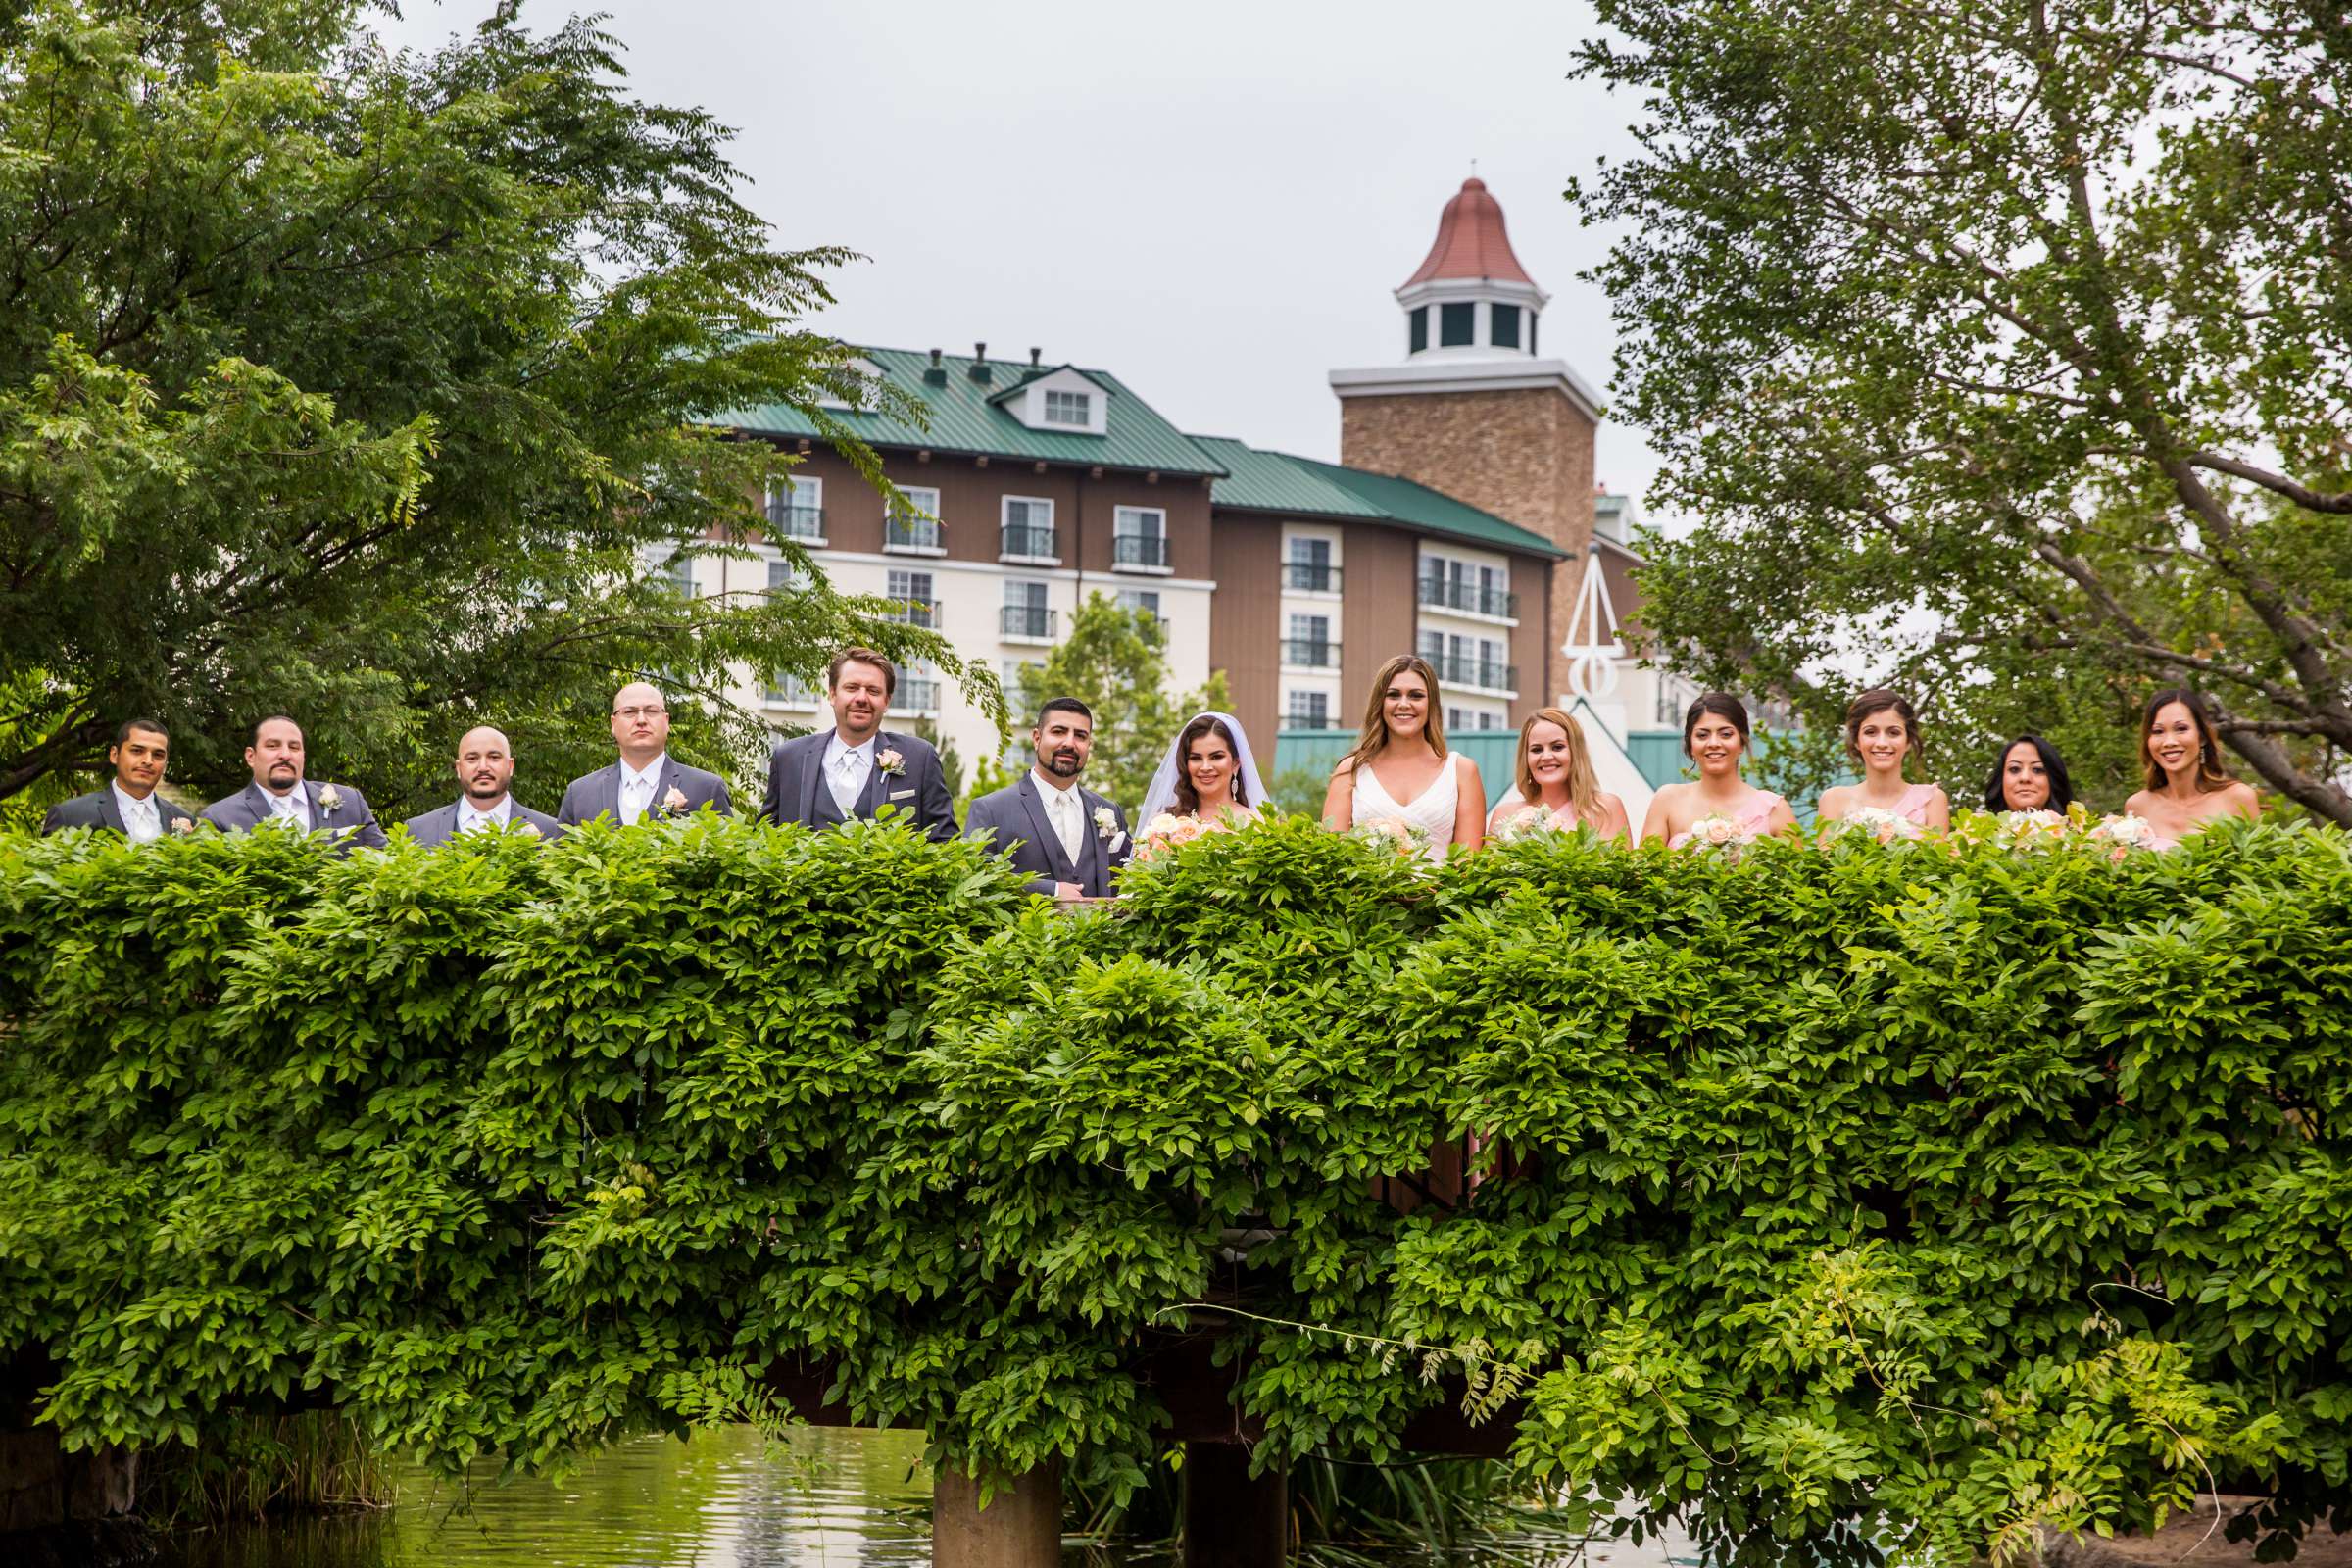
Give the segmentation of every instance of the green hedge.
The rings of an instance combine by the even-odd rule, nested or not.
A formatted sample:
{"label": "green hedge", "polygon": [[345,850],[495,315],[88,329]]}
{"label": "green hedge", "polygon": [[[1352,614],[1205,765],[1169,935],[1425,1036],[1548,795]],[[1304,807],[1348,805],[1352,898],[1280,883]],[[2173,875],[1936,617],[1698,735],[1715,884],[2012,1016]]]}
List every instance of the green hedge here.
{"label": "green hedge", "polygon": [[[769,1369],[831,1360],[861,1417],[925,1426],[943,1456],[1017,1470],[1051,1454],[1116,1491],[1152,1462],[1159,1401],[1138,1367],[1152,1335],[1221,1323],[1268,1460],[1320,1448],[1386,1458],[1410,1416],[1446,1398],[1504,1409],[1523,1470],[1650,1513],[1689,1504],[1703,1535],[1763,1563],[1787,1541],[1906,1543],[1952,1556],[2018,1542],[2034,1521],[2142,1526],[2205,1486],[2275,1493],[2286,1530],[2346,1497],[2352,1380],[2341,1359],[2352,1309],[2352,861],[2338,833],[2229,826],[2164,857],[1950,844],[1765,844],[1740,860],[1540,837],[1432,872],[1385,848],[1287,820],[1210,839],[1131,878],[1117,913],[1056,916],[977,849],[867,825],[829,835],[709,822],[336,858],[293,838],[0,841],[0,1347],[40,1347],[56,1365],[46,1414],[75,1441],[195,1441],[237,1405],[334,1400],[387,1447],[542,1468],[629,1431],[773,1414]],[[1372,1196],[1375,1176],[1421,1166],[1434,1137],[1468,1130],[1493,1167],[1467,1208],[1400,1214]],[[1241,1266],[1223,1253],[1233,1228],[1274,1232]],[[1185,1307],[1239,1291],[1246,1320]]]}

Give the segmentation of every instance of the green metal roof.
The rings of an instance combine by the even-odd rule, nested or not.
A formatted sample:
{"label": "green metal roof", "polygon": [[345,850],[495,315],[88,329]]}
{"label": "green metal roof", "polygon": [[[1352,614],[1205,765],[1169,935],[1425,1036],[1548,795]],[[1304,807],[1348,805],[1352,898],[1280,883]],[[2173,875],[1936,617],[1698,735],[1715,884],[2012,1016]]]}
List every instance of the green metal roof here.
{"label": "green metal roof", "polygon": [[1195,438],[1224,465],[1229,476],[1215,482],[1211,498],[1216,506],[1298,515],[1370,518],[1395,522],[1495,548],[1562,560],[1567,553],[1540,535],[1411,480],[1289,455],[1259,451],[1228,438]]}
{"label": "green metal roof", "polygon": [[[1204,451],[1117,379],[1101,370],[1078,370],[1108,391],[1105,434],[1033,430],[991,399],[1051,369],[991,360],[989,380],[973,378],[973,357],[942,356],[943,380],[926,379],[930,357],[924,352],[865,347],[855,351],[878,369],[885,383],[918,400],[928,412],[923,425],[887,414],[828,409],[840,424],[873,446],[920,449],[1179,474],[1220,475],[1224,471]],[[788,405],[768,405],[720,413],[709,422],[759,434],[822,439],[812,419]]]}

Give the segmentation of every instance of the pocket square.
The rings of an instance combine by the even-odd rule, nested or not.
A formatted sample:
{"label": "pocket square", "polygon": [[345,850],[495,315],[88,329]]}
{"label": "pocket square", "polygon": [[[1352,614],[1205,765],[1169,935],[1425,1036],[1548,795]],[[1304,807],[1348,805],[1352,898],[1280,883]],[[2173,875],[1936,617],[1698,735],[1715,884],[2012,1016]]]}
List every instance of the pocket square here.
{"label": "pocket square", "polygon": [[895,800],[910,799],[917,793],[914,789],[900,791],[891,792],[890,799]]}

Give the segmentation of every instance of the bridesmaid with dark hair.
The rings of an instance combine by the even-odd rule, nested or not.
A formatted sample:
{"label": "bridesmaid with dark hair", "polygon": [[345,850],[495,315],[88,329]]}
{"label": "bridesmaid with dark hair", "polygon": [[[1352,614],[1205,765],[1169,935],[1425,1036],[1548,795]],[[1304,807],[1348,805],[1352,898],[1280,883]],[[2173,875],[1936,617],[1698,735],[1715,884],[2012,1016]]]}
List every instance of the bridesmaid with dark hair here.
{"label": "bridesmaid with dark hair", "polygon": [[2217,819],[2230,816],[2257,819],[2261,809],[2256,792],[2222,769],[2215,725],[2203,698],[2188,688],[2171,688],[2152,696],[2143,713],[2140,748],[2147,787],[2131,797],[2125,810],[2148,822],[2153,848],[2169,850]]}
{"label": "bridesmaid with dark hair", "polygon": [[2046,810],[2064,815],[2074,801],[2070,776],[2062,757],[2050,743],[2035,734],[2026,733],[2009,743],[1997,758],[1984,789],[1984,809],[1989,812]]}
{"label": "bridesmaid with dark hair", "polygon": [[1750,742],[1750,720],[1742,703],[1727,693],[1709,692],[1692,701],[1686,712],[1684,750],[1699,769],[1697,781],[1666,785],[1654,795],[1642,830],[1642,840],[1662,840],[1673,849],[1694,840],[1707,845],[1740,843],[1795,826],[1795,819],[1788,802],[1776,793],[1747,784],[1740,769]]}
{"label": "bridesmaid with dark hair", "polygon": [[1864,768],[1860,784],[1836,786],[1823,792],[1817,807],[1817,817],[1824,822],[1839,821],[1862,809],[1884,810],[1916,829],[1942,830],[1950,826],[1948,799],[1941,787],[1931,782],[1911,783],[1905,778],[1905,762],[1916,756],[1924,758],[1924,742],[1912,705],[1901,695],[1884,688],[1865,691],[1850,702],[1845,724],[1848,754]]}

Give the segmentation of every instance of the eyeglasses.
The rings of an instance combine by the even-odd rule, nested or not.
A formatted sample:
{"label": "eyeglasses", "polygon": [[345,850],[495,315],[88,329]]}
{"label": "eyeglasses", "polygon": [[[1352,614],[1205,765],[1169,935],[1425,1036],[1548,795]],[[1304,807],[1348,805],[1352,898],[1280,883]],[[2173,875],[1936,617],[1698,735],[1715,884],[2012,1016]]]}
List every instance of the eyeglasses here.
{"label": "eyeglasses", "polygon": [[614,710],[614,716],[630,719],[645,717],[658,716],[665,713],[665,708],[661,706],[641,707],[632,706]]}

